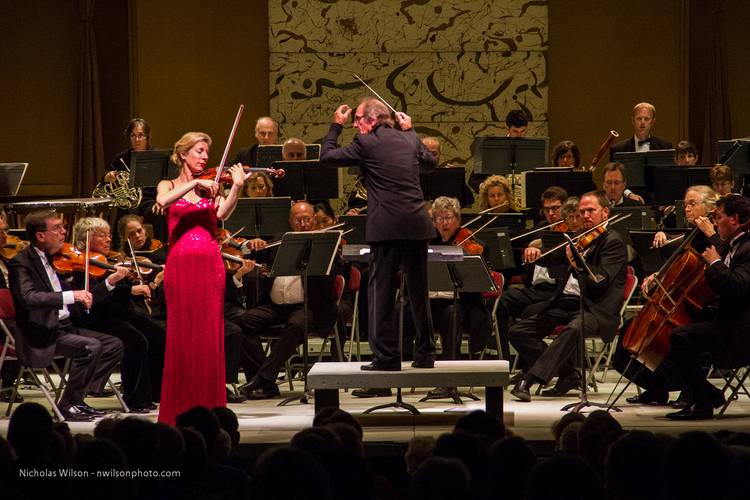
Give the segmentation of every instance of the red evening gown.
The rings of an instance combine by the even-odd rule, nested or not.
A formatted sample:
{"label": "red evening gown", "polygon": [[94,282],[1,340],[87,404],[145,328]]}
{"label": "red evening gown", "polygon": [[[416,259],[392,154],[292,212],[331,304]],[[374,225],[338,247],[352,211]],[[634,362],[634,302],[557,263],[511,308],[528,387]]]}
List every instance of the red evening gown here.
{"label": "red evening gown", "polygon": [[164,372],[158,421],[174,425],[176,416],[197,405],[208,407],[226,406],[224,354],[223,310],[225,278],[219,247],[213,236],[217,223],[216,211],[212,200],[204,198],[195,204],[182,198],[168,208],[167,215],[169,234],[169,250],[165,268],[164,283],[167,308],[167,333]]}

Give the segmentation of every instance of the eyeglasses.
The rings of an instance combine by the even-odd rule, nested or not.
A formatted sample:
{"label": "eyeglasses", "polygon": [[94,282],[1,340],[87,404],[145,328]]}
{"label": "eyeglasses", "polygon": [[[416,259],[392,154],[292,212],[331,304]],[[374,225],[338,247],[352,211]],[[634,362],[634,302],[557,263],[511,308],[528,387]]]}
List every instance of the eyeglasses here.
{"label": "eyeglasses", "polygon": [[139,134],[130,134],[130,138],[133,139],[138,140],[142,140],[147,138],[147,135],[142,133],[137,133]]}
{"label": "eyeglasses", "polygon": [[449,222],[454,220],[457,218],[453,215],[450,215],[446,216],[439,216],[434,218],[435,221],[439,223],[445,222]]}
{"label": "eyeglasses", "polygon": [[303,224],[308,224],[312,222],[313,218],[309,216],[305,216],[301,217],[293,218],[293,222],[298,225]]}
{"label": "eyeglasses", "polygon": [[545,207],[544,206],[542,210],[545,212],[556,212],[561,210],[561,205],[555,205],[553,206]]}

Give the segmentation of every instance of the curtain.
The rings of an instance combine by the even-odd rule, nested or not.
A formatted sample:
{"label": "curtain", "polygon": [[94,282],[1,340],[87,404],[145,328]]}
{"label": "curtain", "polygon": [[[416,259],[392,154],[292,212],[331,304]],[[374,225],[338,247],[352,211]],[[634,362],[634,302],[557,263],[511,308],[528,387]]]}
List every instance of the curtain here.
{"label": "curtain", "polygon": [[103,141],[96,47],[93,25],[93,18],[96,0],[77,0],[78,16],[78,45],[79,67],[77,87],[76,146],[76,163],[73,169],[72,197],[88,197],[104,172]]}

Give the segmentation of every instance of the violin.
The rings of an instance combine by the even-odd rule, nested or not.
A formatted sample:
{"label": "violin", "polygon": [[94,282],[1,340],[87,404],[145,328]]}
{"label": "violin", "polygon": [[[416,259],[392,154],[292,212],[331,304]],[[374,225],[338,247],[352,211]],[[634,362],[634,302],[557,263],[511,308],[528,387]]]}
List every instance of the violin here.
{"label": "violin", "polygon": [[476,242],[472,237],[474,232],[466,228],[460,228],[455,235],[453,245],[462,247],[468,255],[481,255],[484,251],[484,246]]}
{"label": "violin", "polygon": [[[237,271],[244,263],[243,255],[240,250],[229,247],[222,250],[221,254],[224,264],[226,270],[233,273]],[[255,263],[255,267],[263,276],[270,276],[271,270],[267,265],[259,263]]]}
{"label": "violin", "polygon": [[565,222],[563,221],[556,225],[550,230],[553,232],[565,232],[565,233],[569,232],[569,228]]}
{"label": "violin", "polygon": [[232,234],[226,229],[217,228],[215,232],[215,238],[222,246],[223,249],[229,247],[234,249],[241,250],[244,243],[248,241],[246,238],[238,237]]}
{"label": "violin", "polygon": [[[283,178],[285,175],[285,169],[265,168],[257,168],[243,165],[242,168],[245,173],[258,172],[263,172],[274,178]],[[194,179],[216,180],[217,178],[218,167],[210,167],[194,175]],[[230,184],[233,182],[229,168],[232,166],[224,166],[218,176],[218,182],[221,184]]]}
{"label": "violin", "polygon": [[[65,243],[63,246],[53,258],[53,266],[56,271],[61,274],[69,274],[73,272],[86,272],[87,265],[85,253],[69,243]],[[88,271],[89,275],[95,278],[100,278],[104,276],[109,272],[117,271],[117,267],[107,261],[107,257],[103,254],[96,252],[89,252],[88,267]],[[139,277],[135,274],[135,270],[130,270],[128,276],[131,280]]]}
{"label": "violin", "polygon": [[29,246],[29,242],[23,240],[17,236],[13,235],[7,235],[5,244],[0,250],[0,256],[3,260],[7,261],[12,259],[20,252],[24,250]]}
{"label": "violin", "polygon": [[140,269],[140,273],[145,277],[150,276],[154,271],[159,272],[163,270],[163,266],[152,262],[151,260],[143,256],[136,256],[134,265],[134,259],[119,252],[110,252],[107,257],[108,262],[114,265],[131,268],[135,271],[136,264]]}
{"label": "violin", "polygon": [[596,239],[606,232],[606,225],[598,225],[593,228],[588,232],[578,239],[576,243],[576,250],[580,253],[585,252],[593,243]]}

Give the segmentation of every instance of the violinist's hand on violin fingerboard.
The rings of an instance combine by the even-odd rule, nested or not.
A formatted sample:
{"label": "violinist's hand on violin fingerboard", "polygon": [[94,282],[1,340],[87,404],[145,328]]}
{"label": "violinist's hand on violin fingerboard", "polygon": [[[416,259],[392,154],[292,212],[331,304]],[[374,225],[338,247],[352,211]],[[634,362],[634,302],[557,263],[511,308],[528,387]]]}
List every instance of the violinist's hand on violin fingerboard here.
{"label": "violinist's hand on violin fingerboard", "polygon": [[335,111],[333,117],[333,121],[338,124],[343,126],[349,121],[351,116],[352,110],[348,105],[342,103]]}
{"label": "violinist's hand on violin fingerboard", "polygon": [[129,270],[124,267],[118,266],[114,272],[107,278],[107,282],[112,286],[114,285],[123,279],[129,274]]}
{"label": "violinist's hand on violin fingerboard", "polygon": [[539,248],[529,246],[531,247],[524,248],[523,259],[523,263],[532,263],[536,261],[540,256],[542,252]]}
{"label": "violinist's hand on violin fingerboard", "polygon": [[241,163],[236,163],[230,167],[229,171],[232,178],[233,184],[241,188],[244,184],[245,180],[249,177],[251,173],[245,174],[243,167]]}

